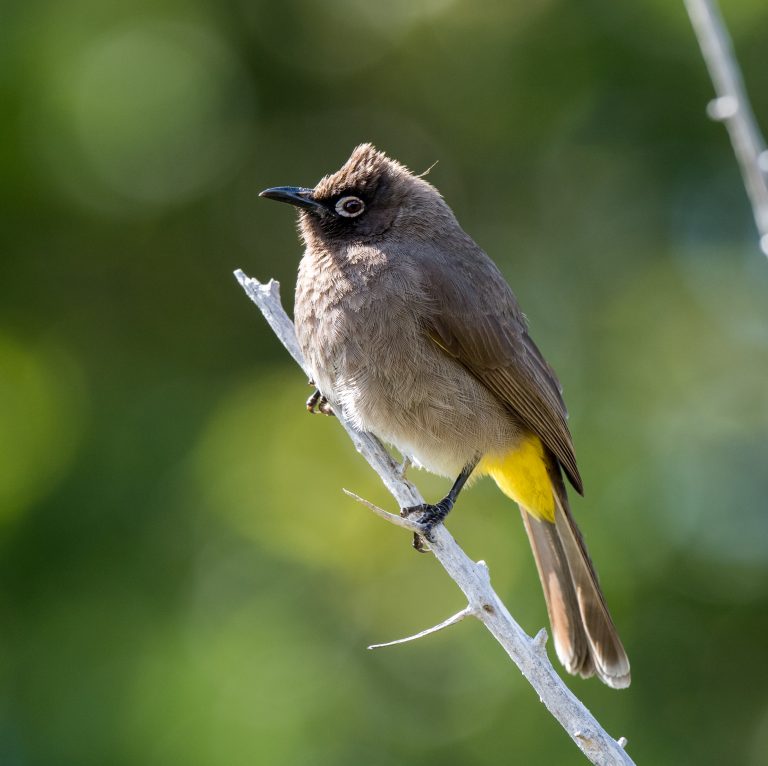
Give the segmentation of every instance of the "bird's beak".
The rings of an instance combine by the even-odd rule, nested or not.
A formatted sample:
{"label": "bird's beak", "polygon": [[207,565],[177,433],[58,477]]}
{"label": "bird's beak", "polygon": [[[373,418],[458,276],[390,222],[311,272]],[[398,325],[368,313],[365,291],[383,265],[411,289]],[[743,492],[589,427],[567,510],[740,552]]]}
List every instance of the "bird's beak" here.
{"label": "bird's beak", "polygon": [[314,198],[312,189],[297,187],[283,186],[285,187],[275,187],[267,189],[261,192],[258,196],[262,197],[288,203],[311,212],[323,214],[327,212],[326,208]]}

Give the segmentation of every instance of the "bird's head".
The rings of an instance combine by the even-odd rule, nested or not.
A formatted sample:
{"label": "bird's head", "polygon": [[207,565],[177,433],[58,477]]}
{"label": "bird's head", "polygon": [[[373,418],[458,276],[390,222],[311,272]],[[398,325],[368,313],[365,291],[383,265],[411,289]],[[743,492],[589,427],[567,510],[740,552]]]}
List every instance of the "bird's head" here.
{"label": "bird's head", "polygon": [[292,187],[274,187],[261,192],[260,196],[295,205],[300,211],[299,221],[303,237],[308,244],[339,245],[354,243],[373,243],[386,236],[390,241],[408,237],[412,239],[435,229],[443,217],[453,219],[453,215],[435,188],[399,163],[391,159],[370,144],[362,144],[355,149],[350,157],[339,170],[321,179],[314,188]]}

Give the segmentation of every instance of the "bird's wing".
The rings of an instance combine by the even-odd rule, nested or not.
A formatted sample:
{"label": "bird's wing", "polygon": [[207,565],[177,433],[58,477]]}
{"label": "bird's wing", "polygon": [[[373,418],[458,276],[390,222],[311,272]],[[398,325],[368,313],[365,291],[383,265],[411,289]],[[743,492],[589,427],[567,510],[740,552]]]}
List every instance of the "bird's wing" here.
{"label": "bird's wing", "polygon": [[567,424],[567,412],[556,375],[527,333],[525,321],[513,294],[495,265],[484,254],[480,261],[447,264],[436,262],[422,264],[426,269],[426,288],[430,295],[432,308],[425,322],[427,334],[439,347],[459,362],[500,399],[521,422],[538,436],[560,464],[576,490],[583,494],[583,485],[577,466],[572,439]]}

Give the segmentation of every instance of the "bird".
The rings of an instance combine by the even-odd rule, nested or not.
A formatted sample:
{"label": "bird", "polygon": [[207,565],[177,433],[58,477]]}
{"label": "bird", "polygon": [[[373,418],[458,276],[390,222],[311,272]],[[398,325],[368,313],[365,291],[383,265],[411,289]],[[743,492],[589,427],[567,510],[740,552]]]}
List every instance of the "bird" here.
{"label": "bird", "polygon": [[306,406],[330,414],[335,409],[358,430],[372,434],[396,448],[413,465],[453,480],[452,488],[440,502],[403,509],[403,515],[418,514],[426,540],[451,511],[465,483],[489,474],[503,493],[518,504],[540,577],[558,658],[569,673],[586,678],[595,675],[611,688],[626,688],[630,682],[630,663],[614,624],[581,533],[570,510],[565,480],[580,494],[584,494],[559,380],[528,333],[527,321],[511,288],[494,262],[461,227],[450,207],[433,185],[369,143],[359,144],[339,170],[323,177],[313,188],[285,186],[267,188],[259,196],[289,204],[297,208],[300,237],[305,247],[298,271],[294,311],[297,338],[315,389]]}

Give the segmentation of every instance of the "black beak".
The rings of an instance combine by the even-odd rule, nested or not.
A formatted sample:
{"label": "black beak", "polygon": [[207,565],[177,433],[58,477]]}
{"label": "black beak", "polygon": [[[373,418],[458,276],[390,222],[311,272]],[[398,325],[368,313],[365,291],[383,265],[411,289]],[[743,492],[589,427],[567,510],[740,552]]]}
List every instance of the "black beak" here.
{"label": "black beak", "polygon": [[275,187],[267,189],[261,192],[258,196],[291,204],[317,214],[323,214],[327,212],[325,206],[315,200],[312,189],[297,187],[283,186],[285,187]]}

